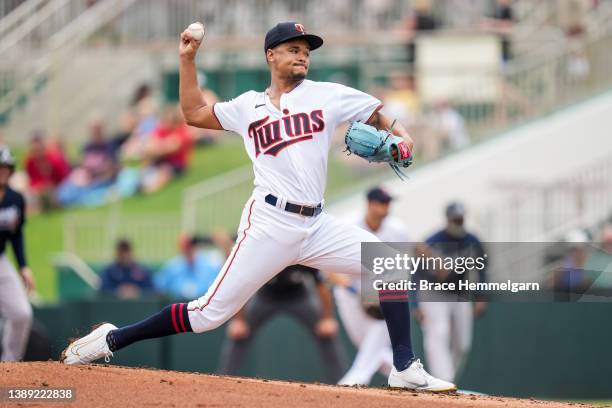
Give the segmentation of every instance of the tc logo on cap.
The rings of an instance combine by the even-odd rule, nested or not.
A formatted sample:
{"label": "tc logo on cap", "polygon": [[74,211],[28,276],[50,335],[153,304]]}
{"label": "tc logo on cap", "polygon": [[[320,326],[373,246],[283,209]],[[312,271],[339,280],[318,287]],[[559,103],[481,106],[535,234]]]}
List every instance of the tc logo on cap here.
{"label": "tc logo on cap", "polygon": [[303,25],[301,24],[296,23],[295,26],[295,30],[300,33],[305,34],[305,30]]}

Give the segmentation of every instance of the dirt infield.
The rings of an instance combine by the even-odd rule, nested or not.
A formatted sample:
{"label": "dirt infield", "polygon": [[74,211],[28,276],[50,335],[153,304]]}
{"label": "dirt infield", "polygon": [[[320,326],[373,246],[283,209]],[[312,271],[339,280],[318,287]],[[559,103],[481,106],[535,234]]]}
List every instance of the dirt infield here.
{"label": "dirt infield", "polygon": [[[426,393],[369,388],[356,388],[229,377],[212,376],[208,375],[101,365],[79,366],[67,366],[54,362],[34,363],[0,363],[0,385],[3,395],[0,399],[0,407],[32,407],[36,406],[61,407],[224,407],[288,407],[292,408],[309,407],[343,408],[398,407],[406,408],[441,407],[532,407],[547,408],[566,407],[579,405],[507,398],[460,395],[437,395]],[[46,389],[68,387],[75,389],[76,401],[60,403],[38,402],[6,402],[7,387],[42,388]]]}

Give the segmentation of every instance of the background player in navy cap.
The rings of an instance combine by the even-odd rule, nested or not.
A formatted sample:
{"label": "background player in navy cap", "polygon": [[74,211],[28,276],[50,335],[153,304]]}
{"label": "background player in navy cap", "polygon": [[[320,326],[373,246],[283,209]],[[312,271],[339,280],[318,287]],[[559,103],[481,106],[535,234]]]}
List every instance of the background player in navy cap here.
{"label": "background player in navy cap", "polygon": [[[25,221],[25,201],[22,195],[9,187],[8,182],[15,168],[15,161],[9,149],[1,146],[0,151],[0,310],[5,321],[2,339],[2,361],[17,361],[22,359],[25,351],[32,322],[32,310],[28,300],[26,290],[31,291],[35,289],[35,282],[31,271],[27,265],[24,243],[23,228]],[[7,241],[11,243],[19,268],[19,275],[6,256]],[[22,278],[23,284],[20,280],[18,275]]]}
{"label": "background player in navy cap", "polygon": [[[428,293],[425,301],[425,294],[421,294],[415,314],[420,322],[423,330],[423,341],[429,369],[435,375],[448,381],[453,381],[462,365],[471,345],[473,322],[474,315],[479,316],[485,311],[487,304],[481,300],[472,303],[461,298],[467,295],[458,291],[447,293]],[[466,230],[465,225],[465,208],[463,204],[458,202],[450,202],[445,209],[446,223],[444,228],[427,238],[426,243],[429,249],[445,257],[484,256],[484,249],[480,240],[476,235]],[[432,271],[419,271],[417,277],[434,282],[454,282],[457,288],[459,278],[473,280],[477,277],[452,272],[442,275]],[[477,279],[482,282],[486,280],[485,270],[480,270]]]}

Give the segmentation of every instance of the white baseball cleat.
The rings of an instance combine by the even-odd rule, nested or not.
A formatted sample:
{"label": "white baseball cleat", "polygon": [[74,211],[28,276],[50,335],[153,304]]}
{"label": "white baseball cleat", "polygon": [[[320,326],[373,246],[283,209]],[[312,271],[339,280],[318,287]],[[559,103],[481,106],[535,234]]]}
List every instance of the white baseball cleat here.
{"label": "white baseball cleat", "polygon": [[71,342],[61,355],[60,361],[65,364],[73,365],[80,364],[87,364],[102,358],[104,358],[106,362],[110,362],[110,357],[114,355],[110,350],[106,341],[107,333],[118,328],[111,323],[105,323],[95,328],[87,335]]}
{"label": "white baseball cleat", "polygon": [[445,392],[456,391],[457,387],[451,383],[434,377],[426,372],[422,364],[418,358],[409,367],[399,373],[394,366],[393,367],[388,380],[388,386],[395,388],[402,388],[434,392]]}

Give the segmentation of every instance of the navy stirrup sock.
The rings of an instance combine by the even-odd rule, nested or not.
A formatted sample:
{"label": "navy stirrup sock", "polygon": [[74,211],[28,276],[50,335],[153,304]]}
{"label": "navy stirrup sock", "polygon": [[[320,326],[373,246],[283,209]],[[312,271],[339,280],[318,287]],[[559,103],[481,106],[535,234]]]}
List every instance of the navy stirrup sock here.
{"label": "navy stirrup sock", "polygon": [[144,320],[134,324],[114,330],[109,332],[106,339],[109,349],[113,352],[123,348],[135,342],[147,339],[157,338],[180,333],[193,331],[189,322],[187,308],[187,303],[177,303],[166,307],[156,314],[151,316]]}
{"label": "navy stirrup sock", "polygon": [[402,292],[406,294],[406,300],[394,301],[384,301],[385,294],[379,293],[380,304],[388,329],[393,351],[393,363],[397,371],[403,371],[411,365],[415,358],[412,348],[411,339],[411,325],[409,304],[407,298],[407,292]]}

